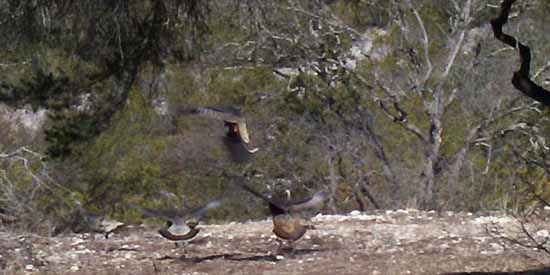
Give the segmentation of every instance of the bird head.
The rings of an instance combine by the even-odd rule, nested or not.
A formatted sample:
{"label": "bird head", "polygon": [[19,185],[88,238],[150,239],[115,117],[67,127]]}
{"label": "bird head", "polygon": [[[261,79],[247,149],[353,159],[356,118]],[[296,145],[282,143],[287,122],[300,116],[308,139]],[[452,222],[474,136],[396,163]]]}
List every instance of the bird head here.
{"label": "bird head", "polygon": [[187,226],[192,229],[196,227],[196,225],[197,227],[199,223],[198,222],[196,219],[190,219],[186,221]]}

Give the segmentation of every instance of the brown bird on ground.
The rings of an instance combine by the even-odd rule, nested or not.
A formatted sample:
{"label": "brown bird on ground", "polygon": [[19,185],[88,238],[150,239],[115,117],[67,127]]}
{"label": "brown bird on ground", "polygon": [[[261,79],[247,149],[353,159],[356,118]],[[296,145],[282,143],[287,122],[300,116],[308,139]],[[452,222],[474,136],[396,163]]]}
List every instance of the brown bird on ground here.
{"label": "brown bird on ground", "polygon": [[224,121],[224,125],[226,132],[224,142],[230,153],[234,161],[241,163],[248,161],[251,155],[255,153],[260,149],[256,148],[251,148],[251,141],[246,122],[239,109],[232,107],[220,108],[222,107],[200,107],[193,110],[192,113],[206,116],[212,118]]}
{"label": "brown bird on ground", "polygon": [[104,214],[100,214],[92,212],[84,208],[79,200],[74,200],[77,208],[71,220],[54,229],[53,236],[65,231],[66,228],[70,228],[74,233],[99,233],[104,235],[105,239],[108,239],[110,234],[123,227],[125,224],[115,220],[109,218]]}
{"label": "brown bird on ground", "polygon": [[178,241],[187,241],[192,239],[199,233],[200,229],[197,227],[202,216],[210,209],[220,206],[223,200],[219,198],[209,201],[205,205],[189,211],[178,209],[161,210],[146,208],[142,208],[138,206],[132,205],[132,207],[140,211],[145,216],[151,218],[159,218],[166,221],[166,225],[160,229],[158,231],[160,235],[167,239],[175,242],[175,246],[178,247]]}
{"label": "brown bird on ground", "polygon": [[259,192],[242,182],[243,178],[240,177],[232,181],[236,184],[248,192],[258,197],[267,202],[272,216],[273,224],[273,233],[281,239],[289,241],[291,248],[293,242],[301,238],[305,234],[308,229],[314,229],[313,225],[308,225],[302,224],[302,219],[297,214],[303,211],[313,209],[321,209],[327,196],[324,191],[318,191],[311,197],[299,200],[285,200],[278,198],[271,198]]}

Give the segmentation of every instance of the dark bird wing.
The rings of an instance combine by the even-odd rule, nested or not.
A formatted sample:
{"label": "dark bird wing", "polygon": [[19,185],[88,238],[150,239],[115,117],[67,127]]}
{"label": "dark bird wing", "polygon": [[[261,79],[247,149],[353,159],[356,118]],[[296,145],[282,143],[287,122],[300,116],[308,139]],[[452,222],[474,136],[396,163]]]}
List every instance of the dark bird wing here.
{"label": "dark bird wing", "polygon": [[326,195],[324,191],[318,191],[310,198],[308,198],[300,202],[296,202],[290,203],[288,208],[289,212],[298,212],[313,209],[319,209],[323,206],[326,199]]}
{"label": "dark bird wing", "polygon": [[199,107],[190,111],[190,113],[200,115],[211,118],[224,121],[224,124],[227,130],[226,135],[226,144],[233,158],[239,162],[243,162],[248,160],[249,155],[258,151],[258,148],[249,148],[251,140],[246,122],[239,109],[232,107]]}
{"label": "dark bird wing", "polygon": [[131,205],[132,208],[136,209],[142,213],[145,217],[152,218],[160,218],[171,222],[175,224],[184,224],[186,219],[189,217],[192,217],[197,220],[200,220],[205,213],[209,210],[216,207],[220,206],[224,200],[223,198],[217,198],[208,202],[204,205],[191,210],[185,210],[167,209],[163,210],[157,209],[145,208],[135,205]]}
{"label": "dark bird wing", "polygon": [[135,205],[131,205],[131,207],[141,212],[145,217],[150,218],[160,218],[167,221],[172,221],[170,222],[175,223],[180,220],[178,217],[178,213],[174,210],[161,210],[157,209],[145,208]]}
{"label": "dark bird wing", "polygon": [[78,233],[93,232],[105,234],[106,239],[109,233],[113,232],[116,229],[124,225],[124,223],[111,219],[107,218],[106,215],[97,214],[87,210],[82,207],[81,203],[77,200],[76,204],[78,208],[77,212],[74,216],[72,225],[71,226],[73,232]]}
{"label": "dark bird wing", "polygon": [[195,209],[191,211],[190,212],[190,216],[191,216],[197,220],[200,220],[202,217],[208,210],[221,206],[222,204],[225,200],[224,198],[218,198],[211,200],[204,205]]}
{"label": "dark bird wing", "polygon": [[250,136],[245,120],[242,115],[239,109],[232,107],[200,107],[193,110],[192,113],[193,113],[209,117],[215,119],[222,120],[226,123],[226,127],[230,128],[230,132],[238,133],[240,139],[246,144],[250,143]]}
{"label": "dark bird wing", "polygon": [[252,149],[244,143],[239,139],[229,137],[225,136],[223,141],[225,146],[229,153],[232,160],[237,163],[245,163],[249,161],[254,153],[255,153],[260,149],[256,148]]}
{"label": "dark bird wing", "polygon": [[235,185],[256,196],[262,199],[267,202],[272,202],[271,198],[270,198],[254,189],[245,183],[244,182],[244,176],[230,175],[228,173],[224,172],[225,176],[231,177],[230,178],[230,182]]}
{"label": "dark bird wing", "polygon": [[272,214],[276,215],[297,212],[313,209],[320,209],[323,205],[326,199],[326,192],[322,190],[315,193],[312,197],[304,199],[291,201],[287,201],[271,198],[261,193],[249,186],[244,182],[244,177],[240,176],[229,175],[225,172],[226,176],[231,176],[230,182],[240,187],[246,191],[262,199],[268,203]]}
{"label": "dark bird wing", "polygon": [[244,121],[240,111],[236,108],[232,107],[199,107],[191,111],[195,114],[207,116],[214,119],[222,120],[228,122],[237,124]]}
{"label": "dark bird wing", "polygon": [[287,208],[283,205],[281,204],[277,201],[259,192],[251,187],[245,183],[244,182],[244,177],[240,176],[233,176],[225,174],[227,175],[225,176],[230,176],[231,178],[230,182],[238,186],[244,190],[263,200],[268,203],[272,215],[275,215],[284,214],[288,212]]}

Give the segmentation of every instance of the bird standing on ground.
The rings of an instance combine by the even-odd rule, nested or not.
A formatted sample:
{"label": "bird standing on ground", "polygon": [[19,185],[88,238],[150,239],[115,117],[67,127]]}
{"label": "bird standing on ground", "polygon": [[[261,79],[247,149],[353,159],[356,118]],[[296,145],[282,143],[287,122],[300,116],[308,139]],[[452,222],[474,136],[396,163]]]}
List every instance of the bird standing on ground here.
{"label": "bird standing on ground", "polygon": [[160,229],[158,231],[160,235],[167,239],[175,242],[176,248],[178,245],[177,241],[187,241],[192,239],[199,233],[200,229],[198,226],[200,220],[207,211],[221,205],[223,200],[218,198],[210,201],[204,205],[190,211],[185,211],[173,209],[167,210],[161,210],[145,208],[142,208],[138,206],[131,206],[137,209],[145,216],[151,218],[160,218],[166,221],[166,225]]}
{"label": "bird standing on ground", "polygon": [[251,147],[251,141],[246,122],[239,109],[231,107],[224,108],[216,107],[200,107],[193,110],[192,113],[224,121],[224,125],[226,132],[224,142],[231,155],[233,160],[239,163],[242,163],[248,161],[251,155],[257,152],[260,149]]}
{"label": "bird standing on ground", "polygon": [[126,225],[125,224],[115,220],[109,218],[103,214],[94,213],[84,208],[79,200],[75,200],[75,202],[77,209],[73,215],[72,219],[54,230],[53,234],[54,236],[62,232],[68,227],[75,233],[99,233],[104,235],[105,239],[108,239],[110,234],[115,232],[118,229]]}
{"label": "bird standing on ground", "polygon": [[273,233],[280,239],[288,241],[292,247],[293,242],[301,238],[305,234],[308,229],[313,229],[312,225],[306,225],[302,223],[302,218],[297,215],[300,212],[312,209],[319,209],[323,206],[326,196],[324,191],[317,191],[312,197],[299,200],[286,200],[278,198],[271,198],[255,190],[242,181],[244,177],[238,177],[232,181],[246,191],[267,202],[273,219]]}

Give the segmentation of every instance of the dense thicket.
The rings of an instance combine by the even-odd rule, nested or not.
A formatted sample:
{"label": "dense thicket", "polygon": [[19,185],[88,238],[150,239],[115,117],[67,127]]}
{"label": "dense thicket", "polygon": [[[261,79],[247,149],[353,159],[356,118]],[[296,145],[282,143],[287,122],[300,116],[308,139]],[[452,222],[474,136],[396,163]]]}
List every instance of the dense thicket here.
{"label": "dense thicket", "polygon": [[[39,207],[52,215],[65,215],[75,197],[85,202],[86,207],[98,208],[124,216],[127,202],[155,205],[171,203],[164,194],[170,191],[190,205],[230,188],[220,171],[229,169],[250,175],[251,181],[268,190],[291,189],[296,197],[320,188],[329,188],[331,198],[325,211],[347,211],[353,209],[415,207],[434,209],[476,210],[490,208],[525,208],[547,196],[549,158],[546,140],[550,133],[549,110],[516,92],[509,81],[516,67],[503,46],[491,36],[489,20],[498,14],[499,1],[450,1],[443,5],[438,1],[298,1],[206,1],[190,0],[60,1],[0,1],[1,71],[0,101],[14,108],[47,109],[48,118],[39,135],[0,126],[0,152],[10,153],[23,145],[45,156],[9,154],[0,159],[0,183],[6,195],[0,197],[0,211],[11,213],[28,213],[28,208]],[[260,150],[251,163],[243,165],[232,164],[221,145],[222,126],[201,118],[182,115],[179,110],[205,105],[240,106],[248,118],[253,138]],[[519,39],[533,48],[533,79],[544,85],[550,73],[543,57],[548,55],[548,20],[543,11],[550,11],[546,1],[530,0],[513,6],[517,14],[509,23]],[[237,200],[213,215],[232,219],[229,209],[240,207],[237,217],[257,217],[266,209],[251,207],[246,200]],[[519,196],[518,191],[536,195],[531,197]],[[21,163],[15,155],[33,163]],[[8,118],[2,118],[0,124],[8,124]]]}

